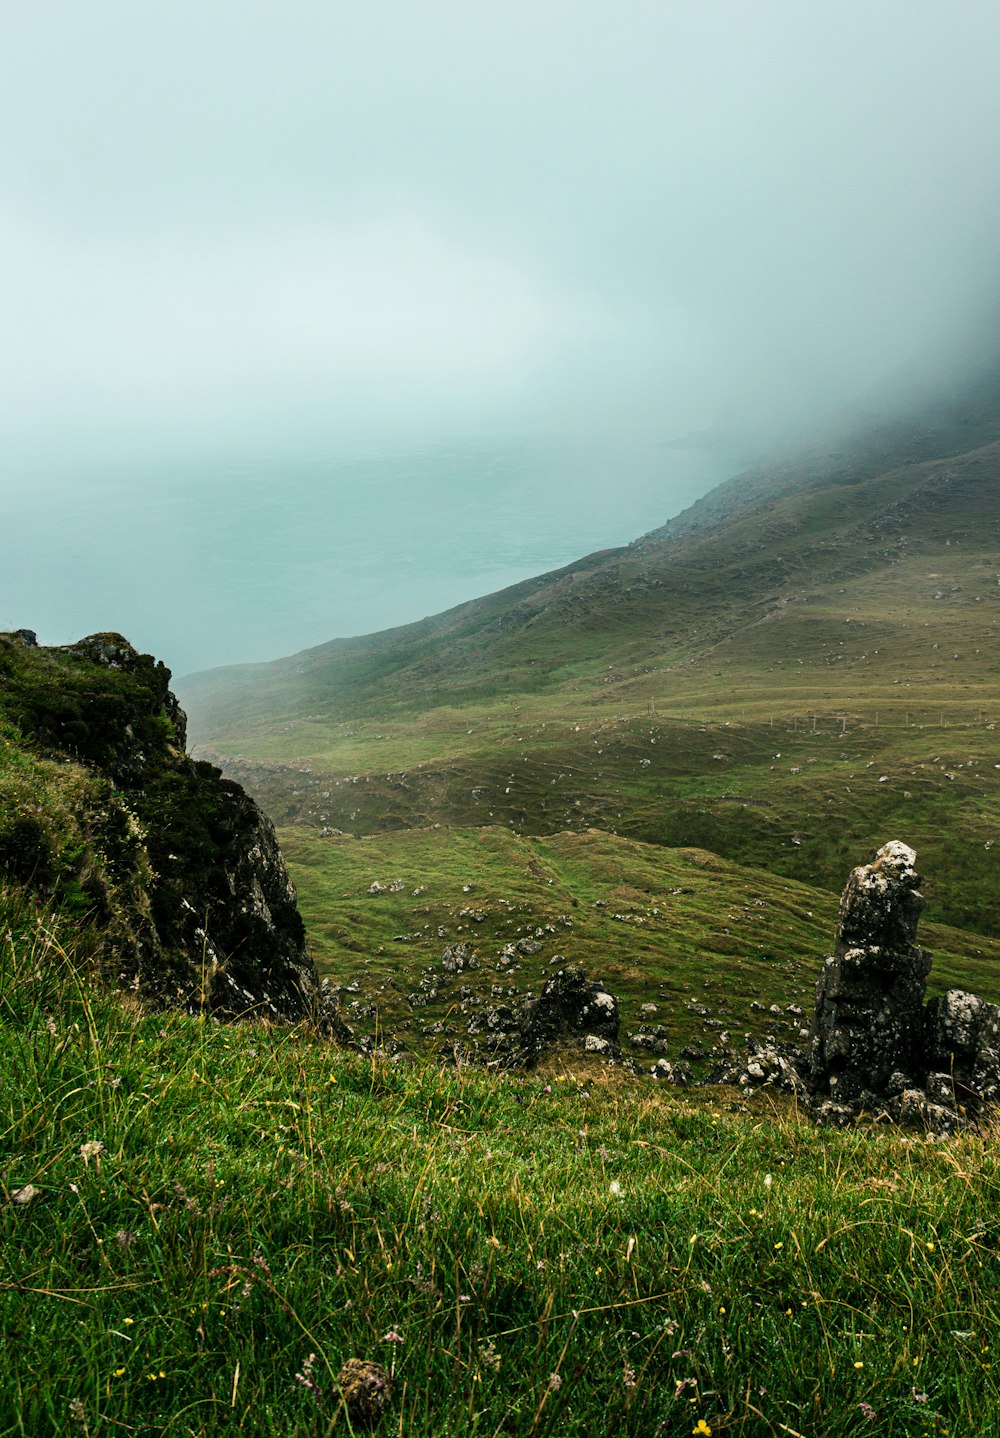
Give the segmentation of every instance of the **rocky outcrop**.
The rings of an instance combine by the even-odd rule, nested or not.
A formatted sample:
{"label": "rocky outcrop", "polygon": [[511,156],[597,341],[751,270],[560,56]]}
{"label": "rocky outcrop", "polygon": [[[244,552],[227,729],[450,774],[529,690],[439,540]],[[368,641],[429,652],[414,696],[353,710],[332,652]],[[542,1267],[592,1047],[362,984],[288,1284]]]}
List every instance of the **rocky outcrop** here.
{"label": "rocky outcrop", "polygon": [[1000,1098],[1000,1009],[977,996],[955,989],[924,1004],[925,986],[932,960],[915,942],[923,902],[914,851],[896,840],[880,848],[872,863],[853,870],[841,900],[835,952],[827,958],[817,984],[816,1006],[807,1049],[798,1065],[818,1119],[842,1126],[864,1111],[904,1121],[918,1121],[934,1131],[953,1132]]}
{"label": "rocky outcrop", "polygon": [[870,1106],[886,1093],[893,1074],[916,1075],[922,1064],[923,1006],[930,956],[916,945],[916,930],[923,903],[913,850],[895,840],[880,849],[871,864],[853,869],[841,900],[834,954],[827,958],[819,979],[808,1052],[812,1091],[834,1097],[839,1104]]}
{"label": "rocky outcrop", "polygon": [[315,980],[295,895],[271,824],[240,786],[185,755],[186,719],[169,687],[170,672],[163,664],[139,652],[118,634],[99,634],[59,649],[39,646],[27,631],[0,637],[0,717],[9,727],[1,741],[19,758],[0,787],[0,867],[102,931],[105,972],[152,1002],[209,1010],[231,1018],[249,1014],[296,1020],[311,1011]]}
{"label": "rocky outcrop", "polygon": [[526,1009],[521,1019],[519,1045],[525,1063],[535,1062],[547,1049],[569,1043],[596,1057],[620,1060],[621,1051],[618,1045],[620,1018],[618,1000],[603,985],[591,983],[582,967],[570,964],[561,969],[547,981],[540,995]]}

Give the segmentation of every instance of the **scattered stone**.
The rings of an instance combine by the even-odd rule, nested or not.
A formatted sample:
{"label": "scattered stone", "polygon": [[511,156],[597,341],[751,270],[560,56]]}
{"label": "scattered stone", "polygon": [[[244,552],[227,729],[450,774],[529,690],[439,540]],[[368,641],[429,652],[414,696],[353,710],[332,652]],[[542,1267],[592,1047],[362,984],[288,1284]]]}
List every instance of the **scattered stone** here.
{"label": "scattered stone", "polygon": [[459,973],[466,969],[478,967],[478,961],[474,962],[474,957],[471,947],[465,942],[443,948],[440,961],[442,969],[449,973]]}
{"label": "scattered stone", "polygon": [[636,1047],[655,1054],[666,1055],[669,1048],[667,1030],[661,1025],[656,1025],[650,1030],[643,1030],[628,1033],[626,1036],[629,1043]]}
{"label": "scattered stone", "polygon": [[660,1058],[652,1067],[650,1071],[655,1079],[671,1083],[678,1086],[687,1086],[693,1081],[693,1075],[690,1065],[684,1061],[671,1062],[664,1058]]}

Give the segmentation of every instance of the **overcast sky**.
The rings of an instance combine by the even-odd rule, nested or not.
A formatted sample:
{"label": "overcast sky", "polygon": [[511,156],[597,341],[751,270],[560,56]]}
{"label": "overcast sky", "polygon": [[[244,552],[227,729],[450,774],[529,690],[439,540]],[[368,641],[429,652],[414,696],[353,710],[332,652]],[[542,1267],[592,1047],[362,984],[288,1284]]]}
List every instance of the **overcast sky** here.
{"label": "overcast sky", "polygon": [[[1000,4],[992,0],[289,0],[0,0],[0,628],[28,625],[50,643],[117,628],[179,669],[278,655],[337,636],[400,624],[652,529],[734,469],[923,353],[953,346],[996,301],[1000,196]],[[686,451],[662,443],[709,430],[728,443]]]}
{"label": "overcast sky", "polygon": [[951,335],[994,289],[1000,147],[1000,5],[988,0],[448,0],[34,0],[0,6],[0,438],[8,480],[58,469],[64,476],[157,455],[304,454],[345,438],[629,428],[666,436],[719,423],[774,423],[838,400],[922,347]]}

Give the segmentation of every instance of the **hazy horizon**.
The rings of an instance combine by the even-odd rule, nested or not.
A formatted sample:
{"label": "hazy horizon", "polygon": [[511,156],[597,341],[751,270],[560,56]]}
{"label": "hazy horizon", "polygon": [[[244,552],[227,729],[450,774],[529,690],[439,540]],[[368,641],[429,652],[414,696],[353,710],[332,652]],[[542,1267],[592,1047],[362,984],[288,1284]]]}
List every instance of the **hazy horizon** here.
{"label": "hazy horizon", "polygon": [[[207,667],[273,659],[331,640],[406,624],[578,559],[588,552],[627,543],[665,520],[660,496],[666,483],[680,508],[728,474],[725,456],[711,451],[663,451],[654,446],[577,444],[533,439],[465,439],[384,453],[373,451],[282,466],[165,475],[156,495],[135,496],[125,475],[62,497],[56,510],[38,503],[37,490],[11,499],[7,509],[19,540],[5,560],[8,588],[30,598],[17,608],[0,600],[0,628],[33,627],[42,643],[69,643],[89,632],[114,629],[167,663],[177,677]],[[43,549],[63,560],[43,575],[35,569],[32,555]],[[200,523],[192,530],[188,517],[196,508]],[[100,562],[101,552],[116,555],[114,564]]]}
{"label": "hazy horizon", "polygon": [[[1000,204],[1000,100],[994,78],[1000,10],[984,2],[808,5],[788,0],[633,0],[613,8],[587,0],[470,5],[451,0],[268,4],[263,0],[177,0],[138,7],[123,0],[39,0],[0,13],[0,313],[0,502],[0,623],[33,626],[55,638],[86,632],[88,614],[149,639],[177,669],[254,657],[280,652],[442,609],[536,563],[540,570],[661,523],[735,466],[717,454],[683,463],[658,447],[688,433],[711,432],[740,457],[779,445],[918,357],[960,351],[999,295],[995,250]],[[406,529],[384,518],[410,506],[411,456],[447,454],[467,442],[483,461],[419,471],[433,513]],[[469,544],[462,533],[471,512],[484,522]],[[316,535],[329,538],[325,573]]]}

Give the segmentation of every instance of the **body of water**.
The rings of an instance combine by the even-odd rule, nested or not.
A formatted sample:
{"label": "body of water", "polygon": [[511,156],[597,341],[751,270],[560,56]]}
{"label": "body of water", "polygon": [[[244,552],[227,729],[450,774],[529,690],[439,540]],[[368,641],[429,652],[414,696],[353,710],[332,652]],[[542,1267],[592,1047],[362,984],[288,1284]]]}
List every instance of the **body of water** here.
{"label": "body of water", "polygon": [[76,486],[65,482],[12,490],[0,536],[0,628],[32,627],[43,643],[65,643],[97,630],[114,629],[165,661],[178,674],[229,663],[275,658],[337,637],[370,632],[412,621],[567,563],[589,552],[625,543],[660,524],[740,467],[736,458],[705,450],[606,441],[466,440],[389,453],[372,452],[208,473],[149,471]]}

